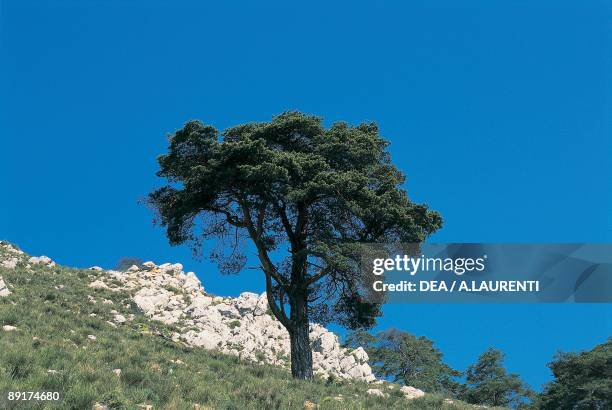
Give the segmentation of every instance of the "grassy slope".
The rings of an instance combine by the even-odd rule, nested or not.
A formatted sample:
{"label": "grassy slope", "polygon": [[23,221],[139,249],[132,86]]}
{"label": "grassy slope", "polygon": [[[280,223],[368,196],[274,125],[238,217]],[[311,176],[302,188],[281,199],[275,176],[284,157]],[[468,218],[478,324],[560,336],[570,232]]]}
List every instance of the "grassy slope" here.
{"label": "grassy slope", "polygon": [[[443,404],[442,397],[431,395],[410,402],[391,390],[389,398],[371,397],[364,392],[371,387],[361,383],[344,382],[328,383],[319,380],[311,383],[292,380],[286,369],[243,363],[236,358],[199,349],[190,349],[169,340],[171,328],[149,320],[137,310],[126,293],[88,289],[88,285],[99,272],[58,267],[50,268],[34,267],[30,272],[21,264],[14,270],[0,268],[0,274],[12,288],[13,294],[0,300],[0,325],[12,324],[19,329],[11,332],[0,331],[0,393],[11,390],[32,391],[61,391],[64,395],[63,402],[55,407],[47,403],[45,408],[89,409],[96,401],[113,408],[137,408],[140,403],[152,404],[154,408],[193,409],[195,404],[214,409],[273,408],[303,408],[305,401],[320,404],[322,409],[382,409],[395,408],[418,409],[460,409],[473,408],[461,404],[453,405]],[[112,317],[112,308],[125,315],[134,313],[135,319],[115,328],[105,322]],[[25,408],[32,405],[10,405],[0,400],[0,408]],[[92,304],[86,295],[93,295],[98,303]],[[119,377],[112,372],[115,368],[123,370]],[[102,298],[113,301],[112,305],[102,303]],[[342,395],[343,401],[334,400],[337,395]],[[89,340],[88,335],[97,336],[95,341]],[[48,373],[48,369],[57,370],[55,374]],[[185,364],[175,363],[177,359]]]}

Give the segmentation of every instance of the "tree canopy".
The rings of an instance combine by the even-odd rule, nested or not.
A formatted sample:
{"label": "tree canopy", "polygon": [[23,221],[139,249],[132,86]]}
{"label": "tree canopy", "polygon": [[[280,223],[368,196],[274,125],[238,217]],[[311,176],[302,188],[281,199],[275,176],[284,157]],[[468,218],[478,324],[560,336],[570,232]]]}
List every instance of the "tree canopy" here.
{"label": "tree canopy", "polygon": [[[170,136],[168,152],[159,157],[159,176],[167,179],[168,184],[149,194],[149,202],[154,208],[171,244],[190,242],[197,248],[214,238],[216,245],[209,254],[225,273],[240,272],[246,261],[243,244],[246,239],[254,245],[265,280],[271,311],[289,331],[293,343],[307,345],[308,320],[337,322],[349,328],[370,327],[380,313],[380,305],[364,299],[359,263],[360,244],[372,242],[402,242],[419,243],[442,225],[439,213],[428,210],[427,206],[411,202],[402,186],[406,178],[391,162],[387,148],[389,143],[381,137],[376,123],[364,123],[355,127],[339,121],[325,128],[320,117],[287,111],[268,122],[242,124],[219,133],[215,128],[193,120]],[[292,355],[299,355],[307,346],[292,349]]]}
{"label": "tree canopy", "polygon": [[468,367],[466,374],[466,388],[462,398],[470,403],[494,406],[517,406],[526,403],[533,393],[530,390],[516,374],[508,374],[503,365],[504,354],[499,350],[491,348],[480,355],[476,363]]}
{"label": "tree canopy", "polygon": [[428,392],[437,392],[452,396],[459,394],[460,384],[454,379],[462,374],[453,369],[442,361],[443,355],[434,345],[432,341],[425,337],[420,337],[394,329],[389,329],[372,335],[363,331],[353,332],[347,337],[346,344],[350,347],[362,346],[367,352],[374,371],[378,377],[418,388]]}
{"label": "tree canopy", "polygon": [[545,410],[559,410],[590,409],[600,410],[612,408],[612,337],[590,351],[575,353],[559,353],[549,365],[554,377],[553,381],[546,386],[541,396],[541,408]]}

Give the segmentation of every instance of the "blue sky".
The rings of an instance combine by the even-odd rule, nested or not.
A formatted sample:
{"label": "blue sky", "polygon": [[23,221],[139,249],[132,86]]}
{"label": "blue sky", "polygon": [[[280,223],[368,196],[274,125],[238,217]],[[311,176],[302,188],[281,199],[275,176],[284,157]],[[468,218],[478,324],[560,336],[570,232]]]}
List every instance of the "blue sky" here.
{"label": "blue sky", "polygon": [[[609,9],[606,2],[482,1],[350,2],[309,2],[308,6],[283,2],[227,2],[205,5],[194,2],[124,1],[0,1],[0,235],[33,254],[48,254],[63,265],[112,267],[121,256],[136,256],[157,261],[179,261],[198,274],[209,292],[234,296],[245,290],[262,291],[262,278],[249,271],[237,277],[221,277],[208,262],[193,259],[188,249],[168,247],[162,230],[151,225],[152,213],[136,201],[162,182],[155,177],[156,157],[166,149],[165,136],[192,118],[223,128],[247,121],[263,120],[290,108],[325,116],[326,122],[375,120],[390,143],[393,160],[408,175],[407,188],[413,200],[427,203],[445,217],[445,227],[431,239],[437,242],[612,242],[610,67]],[[557,350],[589,349],[612,334],[612,308],[608,305],[400,305],[387,307],[378,328],[394,326],[434,339],[450,364],[462,370],[489,346],[499,347],[507,353],[507,367],[536,387],[551,377],[545,365]]]}

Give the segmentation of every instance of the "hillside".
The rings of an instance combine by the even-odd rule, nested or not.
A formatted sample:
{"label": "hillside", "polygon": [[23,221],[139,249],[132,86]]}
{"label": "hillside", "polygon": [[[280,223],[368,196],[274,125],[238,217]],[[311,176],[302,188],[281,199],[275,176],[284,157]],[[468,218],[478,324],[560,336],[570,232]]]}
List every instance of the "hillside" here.
{"label": "hillside", "polygon": [[[205,294],[194,274],[183,273],[181,265],[157,265],[150,263],[121,272],[106,271],[99,268],[77,269],[62,267],[45,257],[30,257],[5,242],[0,244],[0,358],[0,391],[60,391],[64,395],[61,403],[38,403],[34,408],[104,409],[109,408],[219,409],[244,408],[317,408],[350,409],[356,408],[465,409],[473,407],[414,389],[376,381],[367,363],[367,355],[361,348],[353,351],[341,348],[335,335],[317,324],[310,327],[318,378],[312,383],[292,380],[287,369],[286,336],[282,328],[265,310],[265,297],[247,293],[238,298],[221,298]],[[0,408],[30,408],[34,403],[0,401]]]}

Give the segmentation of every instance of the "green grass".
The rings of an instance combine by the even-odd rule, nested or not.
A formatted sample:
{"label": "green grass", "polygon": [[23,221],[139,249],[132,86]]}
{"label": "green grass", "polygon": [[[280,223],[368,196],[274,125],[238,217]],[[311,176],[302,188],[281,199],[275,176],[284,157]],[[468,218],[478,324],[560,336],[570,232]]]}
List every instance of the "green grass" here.
{"label": "green grass", "polygon": [[[287,370],[271,366],[245,363],[235,357],[198,349],[191,349],[169,340],[174,328],[150,321],[130,304],[130,295],[125,293],[91,289],[86,285],[104,273],[58,267],[52,269],[35,267],[31,273],[21,264],[14,270],[0,269],[0,275],[12,286],[13,294],[0,300],[0,325],[11,324],[19,329],[11,332],[0,331],[0,392],[15,391],[61,391],[64,399],[59,403],[9,403],[0,401],[0,408],[36,408],[89,409],[96,401],[117,409],[137,409],[139,404],[151,404],[156,409],[193,409],[196,404],[202,409],[302,409],[306,400],[319,405],[321,409],[472,409],[465,404],[447,405],[440,396],[428,395],[418,400],[408,401],[391,389],[389,398],[378,398],[366,395],[366,389],[375,387],[364,383],[320,380],[309,382],[292,380]],[[108,324],[113,309],[126,316],[134,312],[135,318],[116,328]],[[96,304],[89,302],[87,294],[98,300]],[[102,304],[103,299],[110,299],[114,304]],[[122,370],[118,377],[112,370],[117,368]],[[87,335],[95,335],[96,341],[89,340]],[[342,401],[335,399],[341,395]]]}

